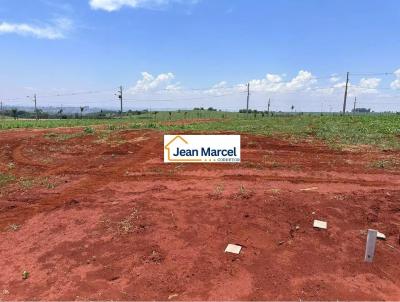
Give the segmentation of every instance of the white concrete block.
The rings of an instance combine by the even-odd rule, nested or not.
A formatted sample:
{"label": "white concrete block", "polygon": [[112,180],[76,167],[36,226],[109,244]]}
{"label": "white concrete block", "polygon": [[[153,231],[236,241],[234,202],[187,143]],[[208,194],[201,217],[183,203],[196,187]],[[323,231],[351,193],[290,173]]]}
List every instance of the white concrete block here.
{"label": "white concrete block", "polygon": [[225,250],[225,252],[229,253],[238,254],[239,254],[242,248],[241,246],[233,244],[228,244],[228,245]]}
{"label": "white concrete block", "polygon": [[316,228],[323,229],[327,229],[327,222],[318,220],[314,220],[313,227]]}

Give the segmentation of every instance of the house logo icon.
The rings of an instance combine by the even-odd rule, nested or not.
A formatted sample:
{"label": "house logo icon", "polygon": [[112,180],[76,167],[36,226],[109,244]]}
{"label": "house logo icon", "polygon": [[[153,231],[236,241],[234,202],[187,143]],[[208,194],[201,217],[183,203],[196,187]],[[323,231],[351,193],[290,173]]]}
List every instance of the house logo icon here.
{"label": "house logo icon", "polygon": [[166,144],[164,148],[167,152],[167,158],[169,162],[199,162],[203,161],[200,159],[196,159],[180,158],[171,158],[171,149],[179,142],[187,145],[189,144],[187,140],[186,140],[180,135],[176,135]]}

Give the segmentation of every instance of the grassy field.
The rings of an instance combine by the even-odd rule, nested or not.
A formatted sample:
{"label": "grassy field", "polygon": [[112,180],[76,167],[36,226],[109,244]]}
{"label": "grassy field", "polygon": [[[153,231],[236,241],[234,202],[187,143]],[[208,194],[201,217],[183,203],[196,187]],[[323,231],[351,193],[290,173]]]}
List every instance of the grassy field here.
{"label": "grassy field", "polygon": [[[151,113],[144,115],[126,117],[119,119],[78,119],[56,120],[0,120],[0,130],[20,128],[40,128],[73,127],[78,126],[89,127],[99,125],[105,125],[108,130],[129,129],[158,129],[164,131],[233,131],[245,133],[253,133],[271,136],[277,136],[295,139],[311,137],[323,140],[333,147],[341,147],[345,145],[373,145],[381,149],[400,149],[400,115],[359,115],[355,116],[323,115],[302,115],[263,117],[259,114],[256,116],[236,113],[218,112],[204,112],[189,111],[185,112],[173,112],[170,116],[169,112],[161,112],[157,114]],[[195,122],[199,119],[212,119],[207,122]],[[168,123],[168,121],[181,121],[185,123]]]}

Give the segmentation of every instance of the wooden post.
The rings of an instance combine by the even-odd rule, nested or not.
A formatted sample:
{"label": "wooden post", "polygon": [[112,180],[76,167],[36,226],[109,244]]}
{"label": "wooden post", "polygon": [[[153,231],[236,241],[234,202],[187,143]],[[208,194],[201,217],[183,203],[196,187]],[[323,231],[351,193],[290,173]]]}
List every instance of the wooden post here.
{"label": "wooden post", "polygon": [[364,262],[373,262],[374,255],[375,253],[375,249],[377,238],[377,233],[379,233],[375,230],[369,229],[368,232],[366,245],[365,256]]}
{"label": "wooden post", "polygon": [[356,98],[355,96],[354,103],[353,114],[357,113],[356,112],[357,96]]}
{"label": "wooden post", "polygon": [[248,117],[249,111],[249,105],[250,89],[250,85],[248,82],[247,87],[247,102],[246,111]]}
{"label": "wooden post", "polygon": [[120,85],[119,96],[118,96],[120,100],[120,114],[122,118],[123,108],[123,87],[121,86]]}
{"label": "wooden post", "polygon": [[36,117],[36,120],[40,119],[39,118],[37,107],[37,101],[36,94],[34,94],[34,105]]}
{"label": "wooden post", "polygon": [[347,76],[345,90],[344,98],[343,109],[343,114],[347,113],[346,112],[346,106],[347,100],[348,90],[349,76],[349,72],[347,72]]}

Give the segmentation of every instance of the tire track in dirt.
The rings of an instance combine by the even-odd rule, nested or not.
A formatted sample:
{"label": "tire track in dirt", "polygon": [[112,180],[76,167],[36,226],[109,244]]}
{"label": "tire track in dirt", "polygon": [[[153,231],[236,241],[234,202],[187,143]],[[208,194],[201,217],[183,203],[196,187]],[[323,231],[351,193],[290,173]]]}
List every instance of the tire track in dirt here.
{"label": "tire track in dirt", "polygon": [[[192,179],[193,180],[198,180],[200,176],[204,180],[220,179],[227,180],[238,180],[247,182],[258,181],[289,182],[295,184],[336,184],[357,185],[363,187],[367,187],[378,188],[385,187],[394,189],[399,187],[400,181],[381,181],[380,175],[377,175],[375,180],[363,180],[351,178],[347,178],[321,179],[321,177],[295,177],[297,176],[289,177],[289,176],[250,174],[232,175],[222,173],[218,174],[217,172],[210,175],[202,175],[187,173],[181,173],[178,175],[174,175],[166,176],[156,172],[139,172],[135,173],[131,173],[127,174],[128,179],[136,180],[140,179],[147,180],[153,179],[171,181]],[[283,169],[282,174],[286,171]]]}
{"label": "tire track in dirt", "polygon": [[[137,151],[131,154],[131,158],[117,162],[115,165],[98,170],[94,173],[80,171],[79,176],[79,180],[75,180],[71,184],[65,185],[50,195],[41,193],[39,197],[36,198],[37,202],[26,204],[22,204],[18,202],[14,207],[8,207],[7,212],[1,211],[0,230],[12,223],[20,223],[39,213],[51,211],[63,206],[71,200],[71,196],[85,196],[89,192],[97,192],[99,188],[106,186],[110,182],[121,181],[127,167],[135,166],[135,169],[139,169],[146,164],[146,161],[152,159],[152,153],[159,143],[157,139],[157,135],[153,135],[153,140],[143,146]],[[14,161],[21,165],[45,168],[49,165],[34,163],[23,155],[24,144],[21,144],[14,148],[13,157]],[[74,171],[68,171],[71,172],[76,176],[78,174]],[[96,202],[93,202],[93,206],[96,206]],[[17,221],[14,217],[18,217]],[[134,146],[137,148],[138,144]]]}

